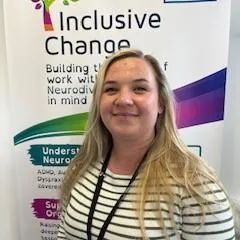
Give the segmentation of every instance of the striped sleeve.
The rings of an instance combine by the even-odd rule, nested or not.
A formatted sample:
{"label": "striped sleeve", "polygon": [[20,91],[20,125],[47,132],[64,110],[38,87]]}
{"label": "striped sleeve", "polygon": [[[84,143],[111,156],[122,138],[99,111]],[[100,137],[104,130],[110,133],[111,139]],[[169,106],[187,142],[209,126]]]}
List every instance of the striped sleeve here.
{"label": "striped sleeve", "polygon": [[183,197],[181,202],[182,204],[182,220],[181,239],[186,240],[205,240],[203,239],[212,240],[226,240],[235,239],[235,235],[233,218],[231,209],[229,201],[225,193],[216,183],[208,182],[208,186],[210,190],[205,192],[206,195],[211,198],[213,194],[215,195],[217,200],[214,203],[210,202],[204,202],[205,212],[205,216],[201,213],[199,205],[193,197],[186,194]]}

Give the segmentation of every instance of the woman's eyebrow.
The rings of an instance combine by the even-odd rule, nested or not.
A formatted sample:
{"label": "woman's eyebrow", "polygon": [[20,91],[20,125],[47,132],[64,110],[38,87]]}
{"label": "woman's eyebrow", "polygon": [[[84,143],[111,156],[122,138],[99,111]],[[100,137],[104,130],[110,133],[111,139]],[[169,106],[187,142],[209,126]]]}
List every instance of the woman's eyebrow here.
{"label": "woman's eyebrow", "polygon": [[[133,82],[148,82],[148,80],[144,78],[136,78],[138,79],[134,79]],[[117,83],[117,81],[113,80],[107,80],[104,82],[105,84],[110,83]]]}
{"label": "woman's eyebrow", "polygon": [[138,78],[140,79],[135,79],[134,82],[148,82],[148,80],[144,78]]}
{"label": "woman's eyebrow", "polygon": [[[149,81],[147,79],[143,78],[138,78],[136,80],[135,78],[132,82],[135,84],[136,83],[148,83]],[[106,80],[103,85],[103,86],[117,84],[120,82],[113,80]]]}
{"label": "woman's eyebrow", "polygon": [[111,84],[116,84],[117,82],[113,80],[108,80],[104,82],[104,85]]}

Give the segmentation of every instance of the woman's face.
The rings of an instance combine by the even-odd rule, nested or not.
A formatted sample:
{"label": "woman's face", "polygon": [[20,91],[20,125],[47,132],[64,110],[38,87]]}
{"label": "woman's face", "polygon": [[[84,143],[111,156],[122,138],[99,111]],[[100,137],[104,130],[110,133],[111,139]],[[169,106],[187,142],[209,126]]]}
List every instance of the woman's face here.
{"label": "woman's face", "polygon": [[159,89],[151,67],[145,60],[134,57],[130,57],[118,60],[111,65],[106,73],[105,79],[103,85],[103,89],[100,101],[100,112],[102,121],[111,134],[114,139],[124,139],[128,140],[133,139],[144,140],[153,138],[155,133],[155,125],[158,114],[162,112],[162,107],[160,106],[158,94]]}

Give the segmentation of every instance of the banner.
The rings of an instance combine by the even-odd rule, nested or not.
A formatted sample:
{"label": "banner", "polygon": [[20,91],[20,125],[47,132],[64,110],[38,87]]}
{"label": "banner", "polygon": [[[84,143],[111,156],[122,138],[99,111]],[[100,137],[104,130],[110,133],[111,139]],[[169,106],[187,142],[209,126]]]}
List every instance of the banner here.
{"label": "banner", "polygon": [[40,239],[56,239],[59,210],[59,191],[66,167],[79,150],[82,142],[96,75],[102,62],[112,53],[119,49],[129,47],[141,49],[145,53],[153,54],[159,61],[163,68],[176,97],[177,103],[177,123],[184,141],[193,151],[202,156],[218,171],[221,152],[228,45],[230,0],[213,1],[159,0],[146,1],[74,0],[65,0],[61,1],[51,0],[40,1],[40,0],[17,1],[5,0],[4,9],[10,93],[11,103],[12,126],[14,134],[16,174],[17,174],[19,221],[21,232],[20,238],[25,240]]}

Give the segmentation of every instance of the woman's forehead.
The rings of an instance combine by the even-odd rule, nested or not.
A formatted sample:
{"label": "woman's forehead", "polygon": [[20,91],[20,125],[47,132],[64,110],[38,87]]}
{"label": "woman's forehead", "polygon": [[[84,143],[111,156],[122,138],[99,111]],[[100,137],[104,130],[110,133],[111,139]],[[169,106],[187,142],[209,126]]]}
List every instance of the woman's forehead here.
{"label": "woman's forehead", "polygon": [[131,76],[135,77],[140,78],[148,76],[149,77],[152,75],[154,75],[153,70],[149,63],[144,59],[135,57],[129,57],[121,59],[120,59],[113,62],[108,68],[105,75],[105,80],[112,80],[118,77],[122,77],[127,76],[131,77]]}

